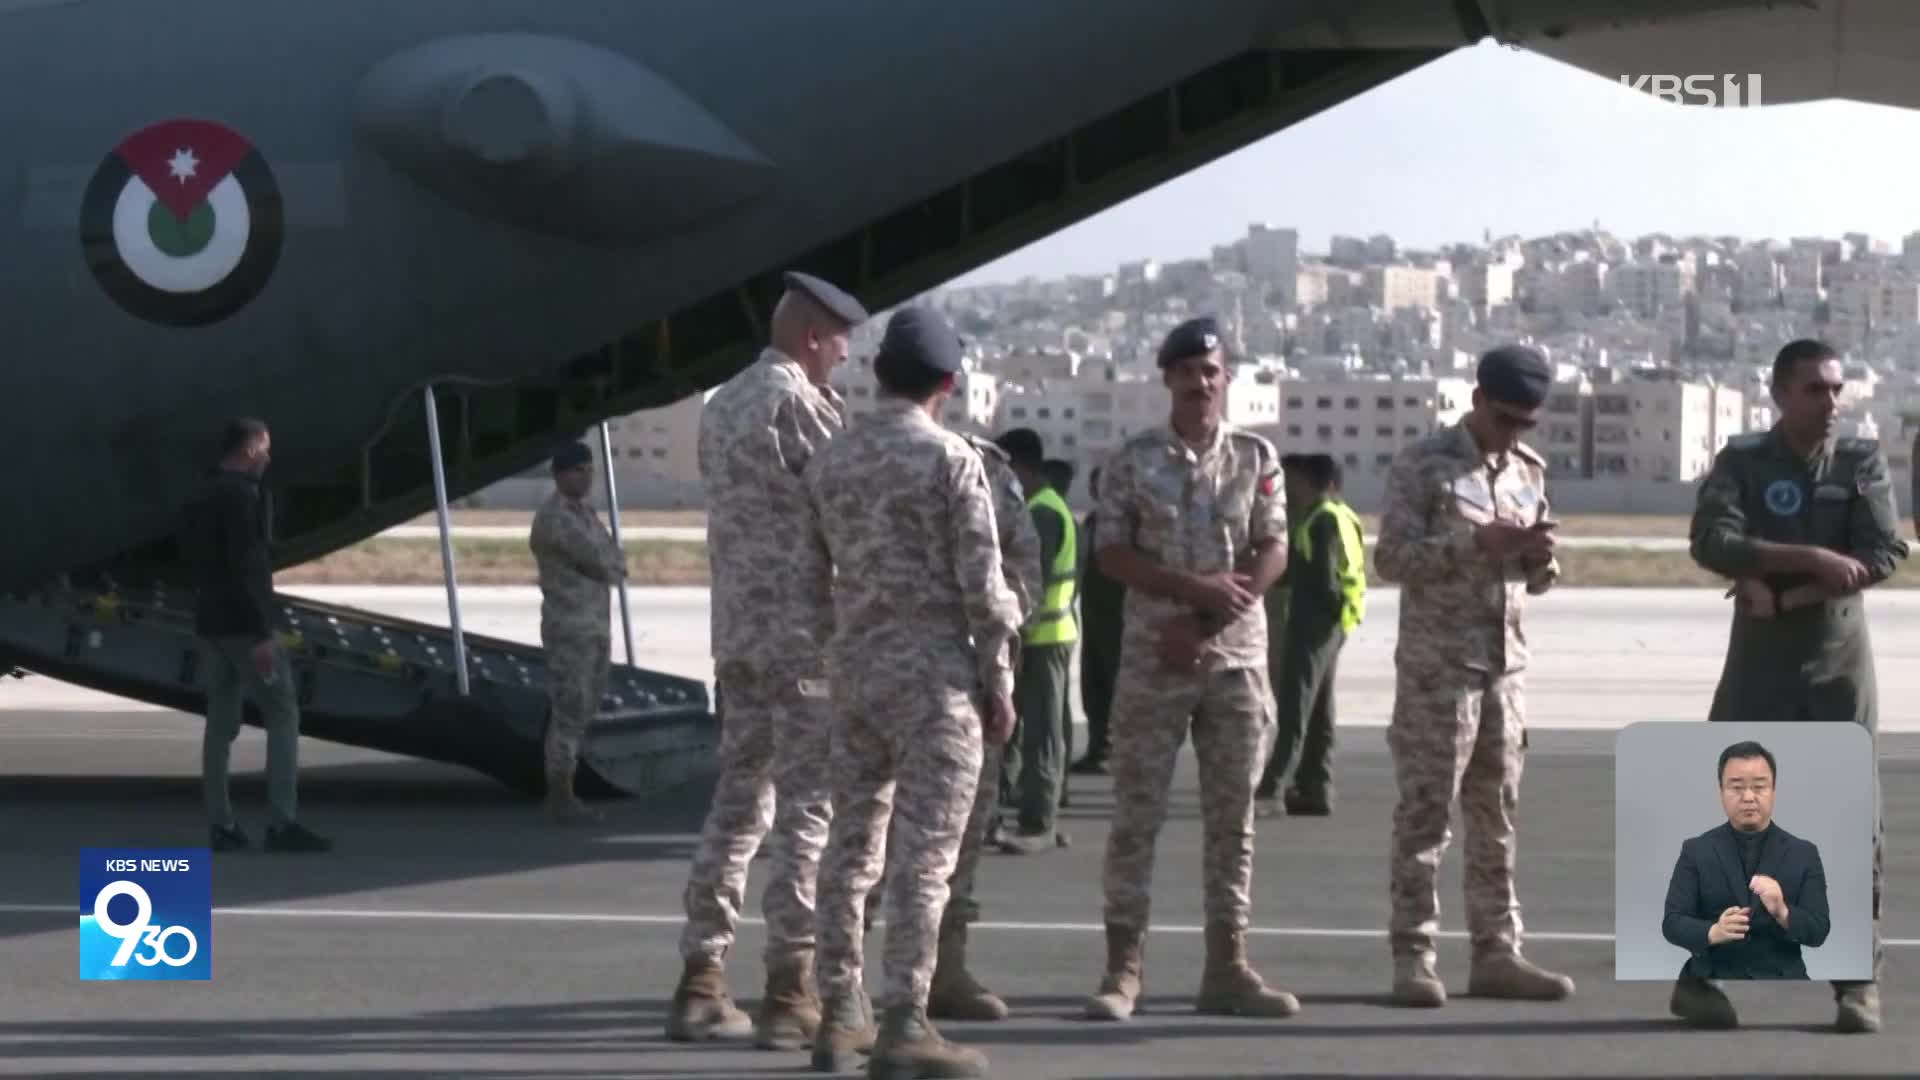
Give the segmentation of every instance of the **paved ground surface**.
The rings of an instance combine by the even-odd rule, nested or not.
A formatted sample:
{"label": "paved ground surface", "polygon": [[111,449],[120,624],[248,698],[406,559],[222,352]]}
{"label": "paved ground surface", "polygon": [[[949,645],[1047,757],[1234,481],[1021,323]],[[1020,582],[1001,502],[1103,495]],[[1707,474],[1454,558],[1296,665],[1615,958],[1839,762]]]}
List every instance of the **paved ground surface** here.
{"label": "paved ground surface", "polygon": [[[503,1080],[808,1076],[802,1056],[665,1043],[659,1033],[676,966],[677,897],[699,808],[619,806],[597,831],[556,832],[498,787],[459,772],[309,743],[302,796],[311,822],[338,837],[340,852],[326,858],[223,856],[215,867],[214,981],[200,984],[82,983],[75,976],[75,849],[96,844],[191,844],[199,839],[193,718],[151,713],[12,717],[0,734],[0,852],[7,868],[0,903],[0,1073],[46,1077],[458,1077]],[[1391,796],[1378,733],[1347,740],[1338,759],[1343,801],[1333,819],[1262,823],[1252,957],[1265,974],[1303,994],[1306,1011],[1288,1022],[1200,1019],[1188,1005],[1200,968],[1197,796],[1189,755],[1176,782],[1174,813],[1162,839],[1147,1013],[1125,1026],[1086,1024],[1073,1016],[1099,973],[1098,860],[1110,804],[1104,781],[1076,781],[1071,849],[1035,857],[992,857],[981,875],[989,923],[976,930],[977,969],[1015,1004],[1017,1018],[997,1025],[947,1024],[948,1034],[988,1050],[1001,1077],[1035,1080],[1292,1076],[1912,1076],[1920,1039],[1907,1024],[1920,1004],[1920,907],[1902,885],[1915,879],[1910,837],[1920,830],[1920,739],[1889,738],[1890,894],[1889,1033],[1864,1038],[1827,1034],[1831,998],[1822,985],[1734,988],[1749,1030],[1734,1036],[1683,1032],[1665,1015],[1665,985],[1611,981],[1612,773],[1606,731],[1537,734],[1523,796],[1522,891],[1536,959],[1576,976],[1581,993],[1568,1004],[1524,1005],[1458,999],[1442,1011],[1404,1012],[1381,1003],[1391,970],[1379,930],[1387,913],[1383,857]],[[757,998],[761,930],[745,929],[734,976],[742,998]],[[1458,852],[1442,877],[1443,924],[1460,926]],[[1443,944],[1443,971],[1458,993],[1467,956],[1457,937]],[[236,765],[257,770],[262,740],[247,732]],[[261,798],[256,772],[238,784],[248,812]]]}
{"label": "paved ground surface", "polygon": [[[1636,719],[1696,719],[1705,717],[1724,657],[1731,603],[1713,589],[1567,589],[1530,606],[1527,631],[1536,656],[1530,679],[1529,717],[1535,727],[1611,727]],[[695,588],[643,588],[629,595],[640,665],[710,682],[708,592]],[[1398,589],[1370,591],[1368,620],[1342,654],[1338,676],[1341,724],[1359,727],[1383,725],[1390,712],[1393,684],[1392,654],[1397,643]],[[1920,730],[1920,590],[1891,590],[1869,598],[1886,730]],[[538,642],[538,592],[530,587],[477,587],[462,590],[463,625],[472,632]],[[435,587],[310,587],[295,591],[333,602],[443,625],[447,622],[445,590]],[[35,678],[0,682],[0,709],[35,711],[126,709],[123,701]],[[624,656],[616,638],[615,660]]]}
{"label": "paved ground surface", "polygon": [[[500,787],[460,771],[312,742],[303,745],[303,806],[342,846],[330,858],[223,857],[216,867],[215,980],[209,984],[85,984],[76,979],[76,854],[81,846],[199,843],[198,720],[28,680],[0,684],[0,999],[0,1074],[52,1077],[467,1077],[476,1079],[807,1076],[801,1057],[665,1044],[658,1032],[675,975],[680,886],[702,807],[619,805],[601,830],[556,832]],[[1262,970],[1304,994],[1309,1009],[1290,1022],[1252,1023],[1196,1018],[1187,1004],[1200,968],[1197,794],[1189,755],[1176,782],[1174,814],[1163,839],[1148,1013],[1129,1026],[1091,1026],[1072,1018],[1100,967],[1098,864],[1110,802],[1104,781],[1076,780],[1071,849],[1034,858],[993,857],[981,877],[990,922],[977,931],[978,970],[1014,1001],[1019,1017],[1002,1025],[951,1025],[950,1034],[988,1049],[1002,1078],[1314,1076],[1912,1076],[1920,1035],[1830,1036],[1831,1002],[1821,986],[1737,988],[1749,1031],[1735,1037],[1678,1032],[1665,1014],[1666,986],[1612,981],[1613,728],[1640,719],[1702,716],[1722,658],[1727,608],[1713,591],[1571,590],[1535,607],[1532,714],[1537,731],[1523,796],[1522,889],[1536,958],[1576,976],[1582,992],[1571,1004],[1528,1006],[1462,1000],[1434,1014],[1387,1009],[1385,852],[1391,797],[1380,725],[1390,703],[1396,593],[1381,590],[1342,667],[1341,808],[1332,820],[1263,822],[1253,956]],[[1903,888],[1916,871],[1907,838],[1920,831],[1920,735],[1888,739],[1890,1018],[1899,1029],[1920,1002],[1920,908]],[[708,678],[704,590],[637,590],[632,597],[642,664]],[[1875,637],[1888,730],[1920,729],[1920,594],[1874,597]],[[464,595],[466,624],[477,632],[529,639],[536,635],[532,591],[476,588]],[[330,600],[444,622],[440,590],[315,589]],[[248,730],[235,754],[242,805],[257,814],[262,737]],[[736,989],[750,1002],[758,993],[760,928],[747,926],[737,962]],[[1459,927],[1458,851],[1443,874],[1444,924]],[[1449,980],[1464,983],[1466,954],[1457,938],[1442,953]]]}

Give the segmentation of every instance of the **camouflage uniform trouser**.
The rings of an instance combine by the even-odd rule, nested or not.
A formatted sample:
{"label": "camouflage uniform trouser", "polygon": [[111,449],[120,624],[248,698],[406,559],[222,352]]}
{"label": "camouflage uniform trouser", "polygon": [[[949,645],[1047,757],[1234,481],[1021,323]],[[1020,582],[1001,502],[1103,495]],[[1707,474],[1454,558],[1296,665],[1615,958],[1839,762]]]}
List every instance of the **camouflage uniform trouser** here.
{"label": "camouflage uniform trouser", "polygon": [[[1004,747],[986,745],[983,750],[983,766],[974,802],[962,839],[955,870],[950,880],[950,893],[945,918],[965,923],[979,920],[981,909],[975,891],[977,872],[987,833],[999,809],[999,793]],[[881,881],[883,887],[891,867],[899,862],[898,851],[902,834],[895,832],[890,834]],[[865,904],[866,915],[870,921],[876,914],[882,890],[877,888],[868,894]]]}
{"label": "camouflage uniform trouser", "polygon": [[815,947],[815,889],[830,818],[828,768],[829,703],[821,670],[803,665],[758,665],[729,660],[719,666],[716,683],[726,688],[719,757],[720,774],[683,897],[687,920],[679,946],[684,961],[704,957],[720,963],[734,943],[750,863],[771,827],[774,836],[773,867],[762,901],[768,929],[767,958],[769,963]]}
{"label": "camouflage uniform trouser", "polygon": [[[1837,998],[1851,988],[1875,985],[1884,975],[1884,942],[1882,934],[1882,902],[1884,879],[1884,811],[1877,742],[1877,723],[1866,724],[1873,741],[1874,825],[1871,862],[1872,979],[1863,981],[1832,980],[1831,985]],[[1808,719],[1803,715],[1797,715],[1791,718],[1796,721]],[[1766,719],[1765,716],[1741,719]]]}
{"label": "camouflage uniform trouser", "polygon": [[553,636],[543,639],[547,665],[547,686],[550,711],[544,746],[546,776],[573,775],[581,746],[605,692],[610,672],[610,635]]}
{"label": "camouflage uniform trouser", "polygon": [[1105,923],[1137,931],[1147,930],[1156,839],[1167,815],[1168,795],[1175,764],[1190,727],[1199,768],[1201,810],[1203,821],[1203,888],[1207,923],[1245,929],[1250,922],[1254,842],[1254,788],[1276,729],[1270,687],[1264,666],[1186,675],[1157,673],[1136,659],[1122,664],[1116,681],[1110,731],[1114,810],[1104,860]]}
{"label": "camouflage uniform trouser", "polygon": [[1475,953],[1514,953],[1520,948],[1523,928],[1515,886],[1516,839],[1515,818],[1525,750],[1523,673],[1492,675],[1463,669],[1416,671],[1397,669],[1394,705],[1386,736],[1393,760],[1399,796],[1392,820],[1390,943],[1395,954],[1432,953],[1439,922],[1438,869],[1452,838],[1451,805],[1458,797],[1467,826],[1464,886],[1468,929]]}
{"label": "camouflage uniform trouser", "polygon": [[[821,869],[819,991],[824,1000],[856,990],[862,984],[865,900],[880,880],[891,831],[898,828],[898,844],[886,879],[891,901],[885,922],[883,1007],[926,1004],[937,954],[938,931],[947,904],[963,838],[986,780],[980,706],[975,695],[917,670],[835,671],[831,755],[834,790],[831,835]],[[997,794],[997,770],[990,784]]]}

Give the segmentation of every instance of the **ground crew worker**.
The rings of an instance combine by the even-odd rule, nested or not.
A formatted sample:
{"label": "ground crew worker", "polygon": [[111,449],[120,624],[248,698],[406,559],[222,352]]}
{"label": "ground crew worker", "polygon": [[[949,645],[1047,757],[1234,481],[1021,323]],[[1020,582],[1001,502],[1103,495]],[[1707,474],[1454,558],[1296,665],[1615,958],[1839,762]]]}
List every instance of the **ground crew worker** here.
{"label": "ground crew worker", "polygon": [[599,816],[578,799],[574,787],[579,750],[604,695],[609,675],[611,650],[610,591],[627,573],[625,555],[585,499],[594,486],[593,455],[583,442],[563,445],[550,460],[556,489],[535,514],[530,528],[529,545],[535,558],[542,596],[541,635],[548,673],[549,720],[545,738],[546,807],[551,816],[562,822],[593,821]]}
{"label": "ground crew worker", "polygon": [[1067,719],[1067,699],[1072,646],[1078,635],[1072,608],[1075,583],[1077,526],[1062,496],[1047,483],[1041,437],[1030,428],[1017,428],[1004,433],[994,441],[1005,452],[1028,497],[1027,508],[1040,541],[1042,565],[1045,569],[1044,590],[1023,629],[1015,694],[1019,720],[1002,765],[1002,802],[1017,815],[1017,831],[1001,837],[1000,849],[1012,854],[1050,849],[1063,842],[1056,823],[1067,762],[1062,724]]}
{"label": "ground crew worker", "polygon": [[1331,812],[1333,793],[1331,761],[1336,729],[1335,687],[1338,658],[1348,638],[1364,617],[1367,584],[1363,527],[1356,513],[1341,499],[1341,468],[1329,454],[1290,455],[1290,465],[1283,460],[1290,506],[1300,506],[1303,517],[1295,518],[1289,560],[1289,609],[1286,622],[1286,645],[1275,691],[1278,732],[1260,787],[1271,791],[1287,773],[1295,752],[1300,756],[1283,799],[1288,815],[1325,815]]}
{"label": "ground crew worker", "polygon": [[[791,545],[807,516],[802,470],[844,424],[844,403],[828,382],[832,370],[846,358],[850,330],[869,317],[857,299],[818,277],[790,272],[770,320],[770,343],[757,360],[716,390],[701,413],[697,455],[708,506],[713,657],[727,707],[719,751],[719,776],[683,897],[688,918],[679,945],[685,967],[666,1022],[669,1038],[682,1041],[754,1037],[762,1048],[803,1048],[814,1036],[820,1012],[813,991],[816,879],[830,814],[827,762],[828,708],[822,626],[810,595],[796,588],[789,566]],[[731,1000],[724,973],[743,902],[749,865],[770,827],[776,832],[770,877],[762,901],[767,924],[766,987],[760,1014],[752,1024]]]}
{"label": "ground crew worker", "polygon": [[1102,465],[1098,552],[1102,569],[1127,588],[1121,656],[1111,723],[1114,810],[1103,868],[1107,954],[1106,975],[1085,1010],[1091,1019],[1126,1020],[1142,991],[1153,857],[1176,760],[1190,726],[1199,767],[1203,823],[1206,962],[1195,1006],[1203,1014],[1288,1017],[1300,1007],[1294,995],[1269,987],[1247,962],[1245,943],[1250,918],[1253,853],[1253,789],[1272,736],[1274,725],[1266,660],[1265,615],[1258,599],[1281,573],[1286,559],[1286,532],[1278,455],[1268,441],[1222,421],[1229,374],[1218,322],[1203,317],[1181,324],[1168,335],[1157,357],[1172,398],[1170,424],[1133,436]]}
{"label": "ground crew worker", "polygon": [[1114,681],[1117,673],[1125,589],[1102,571],[1094,554],[1098,541],[1095,534],[1098,517],[1101,471],[1096,467],[1089,473],[1089,492],[1096,505],[1083,519],[1078,534],[1080,573],[1077,594],[1081,606],[1079,624],[1081,639],[1079,691],[1088,729],[1086,753],[1069,771],[1082,775],[1105,775],[1110,748],[1109,725]]}
{"label": "ground crew worker", "polygon": [[271,460],[271,436],[265,422],[250,418],[231,421],[223,434],[219,461],[200,499],[187,509],[187,543],[196,571],[195,632],[207,672],[205,726],[203,737],[203,785],[212,851],[246,849],[249,840],[233,815],[229,777],[231,746],[242,726],[245,702],[251,698],[260,710],[267,737],[267,785],[270,816],[263,843],[268,851],[312,853],[330,850],[332,843],[296,821],[300,714],[292,669],[284,649],[277,643],[267,498],[260,481]]}
{"label": "ground crew worker", "polygon": [[1472,943],[1469,993],[1480,997],[1561,1000],[1575,991],[1571,978],[1541,970],[1521,956],[1522,929],[1514,883],[1516,808],[1525,750],[1524,675],[1529,655],[1522,627],[1525,596],[1544,594],[1558,578],[1543,459],[1518,438],[1537,425],[1552,383],[1552,372],[1540,352],[1515,345],[1498,347],[1481,356],[1470,414],[1400,451],[1389,472],[1374,560],[1381,578],[1402,585],[1393,712],[1387,734],[1400,795],[1393,816],[1390,941],[1395,964],[1393,1000],[1407,1006],[1440,1006],[1447,1000],[1434,955],[1439,906],[1435,877],[1451,836],[1451,806],[1457,796],[1467,821],[1466,917]]}
{"label": "ground crew worker", "polygon": [[795,583],[830,601],[833,819],[820,879],[818,984],[824,1007],[812,1063],[823,1071],[847,1070],[872,1029],[863,986],[863,899],[880,878],[890,825],[901,833],[887,881],[891,902],[886,922],[884,1012],[869,1060],[870,1077],[985,1076],[985,1055],[945,1042],[926,1014],[940,926],[970,813],[976,804],[985,743],[1005,741],[1014,726],[1012,652],[1020,625],[1019,601],[1004,579],[991,491],[980,455],[936,422],[962,365],[959,339],[952,327],[931,308],[905,307],[892,316],[872,366],[882,394],[875,412],[862,415],[815,456],[805,475],[813,520],[802,533]]}
{"label": "ground crew worker", "polygon": [[[1781,417],[1771,430],[1735,436],[1721,451],[1699,489],[1691,530],[1691,554],[1700,567],[1735,580],[1736,605],[1726,659],[1708,719],[1715,721],[1820,721],[1861,724],[1877,738],[1877,687],[1863,592],[1891,576],[1909,549],[1901,538],[1889,467],[1876,439],[1834,437],[1834,423],[1845,380],[1838,353],[1822,342],[1803,338],[1789,343],[1776,354],[1770,386]],[[1884,961],[1880,929],[1883,864],[1876,753],[1876,816],[1872,867],[1873,981],[1833,983],[1840,1032],[1877,1032],[1882,1020],[1877,985]],[[1731,1004],[1712,982],[1683,975],[1675,985],[1670,1010],[1697,1027],[1729,1027],[1738,1023]]]}
{"label": "ground crew worker", "polygon": [[[1268,621],[1268,670],[1277,690],[1279,680],[1284,669],[1290,581],[1294,560],[1290,553],[1287,569],[1262,598]],[[1283,811],[1279,795],[1279,779],[1269,763],[1255,789],[1256,817],[1271,817]],[[1286,513],[1288,522],[1298,522],[1304,519],[1303,511],[1293,501],[1293,493],[1297,486],[1292,482],[1291,473],[1297,468],[1302,454],[1283,454],[1281,458],[1282,475],[1288,495]],[[1278,733],[1276,728],[1276,750],[1278,743]]]}
{"label": "ground crew worker", "polygon": [[[1080,568],[1086,561],[1084,536],[1079,529],[1079,522],[1070,514],[1071,490],[1076,473],[1074,464],[1068,460],[1048,458],[1042,464],[1042,474],[1045,482],[1069,510],[1067,520],[1075,531],[1075,559],[1071,571],[1074,578],[1072,600],[1067,609],[1073,618],[1077,634],[1085,634],[1079,588]],[[1075,744],[1071,688],[1073,655],[1080,648],[1077,640],[1067,646],[1068,672],[1062,683],[1060,696],[1061,712],[1060,728],[1062,736],[1059,764],[1059,810],[1070,807],[1070,776]],[[1056,841],[1064,845],[1067,841],[1066,834],[1056,829]]]}

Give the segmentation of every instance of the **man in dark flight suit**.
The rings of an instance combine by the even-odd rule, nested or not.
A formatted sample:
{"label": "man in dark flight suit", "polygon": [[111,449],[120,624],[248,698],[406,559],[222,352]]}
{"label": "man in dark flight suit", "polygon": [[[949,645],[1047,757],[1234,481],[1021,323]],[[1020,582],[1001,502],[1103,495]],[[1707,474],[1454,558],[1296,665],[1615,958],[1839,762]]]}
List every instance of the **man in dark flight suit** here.
{"label": "man in dark flight suit", "polygon": [[1822,946],[1831,926],[1824,868],[1817,846],[1786,831],[1772,820],[1777,776],[1775,757],[1758,742],[1745,741],[1728,746],[1719,756],[1718,786],[1726,823],[1684,841],[1668,887],[1662,930],[1666,941],[1690,952],[1673,994],[1673,1011],[1694,1026],[1712,1028],[1737,1027],[1737,1017],[1727,997],[1708,979],[1808,979],[1801,949]]}
{"label": "man in dark flight suit", "polygon": [[[1775,357],[1771,388],[1781,419],[1770,431],[1731,438],[1702,482],[1691,528],[1691,556],[1701,567],[1733,580],[1736,606],[1726,661],[1708,719],[1714,720],[1856,722],[1877,735],[1877,688],[1862,592],[1888,578],[1909,550],[1900,536],[1890,471],[1876,439],[1834,437],[1833,430],[1844,381],[1838,355],[1822,342],[1803,338],[1786,344]],[[1834,983],[1839,1031],[1870,1032],[1879,1030],[1882,1012],[1876,983],[1884,964],[1880,932],[1883,861],[1876,764],[1873,859],[1874,981]]]}

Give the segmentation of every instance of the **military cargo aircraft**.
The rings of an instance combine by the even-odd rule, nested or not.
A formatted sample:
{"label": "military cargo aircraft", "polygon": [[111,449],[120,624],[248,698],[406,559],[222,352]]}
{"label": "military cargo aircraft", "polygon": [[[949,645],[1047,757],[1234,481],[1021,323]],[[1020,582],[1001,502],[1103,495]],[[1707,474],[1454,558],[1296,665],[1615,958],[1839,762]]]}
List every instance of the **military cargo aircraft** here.
{"label": "military cargo aircraft", "polygon": [[[191,712],[202,703],[176,536],[181,502],[200,480],[228,416],[263,416],[275,430],[274,543],[279,567],[320,557],[534,465],[605,418],[664,404],[719,382],[753,357],[783,269],[819,272],[880,310],[1457,49],[1494,36],[1596,72],[1764,72],[1768,104],[1836,95],[1906,105],[1917,34],[1899,0],[1799,3],[1752,0],[842,0],[639,3],[628,0],[394,0],[376,5],[252,0],[0,0],[0,207],[0,308],[9,453],[0,462],[13,527],[0,551],[0,655],[20,669]],[[310,735],[472,764],[515,784],[537,785],[543,666],[535,649],[287,599]],[[587,786],[645,792],[692,774],[710,739],[704,686],[628,667],[618,672],[588,753]]]}

